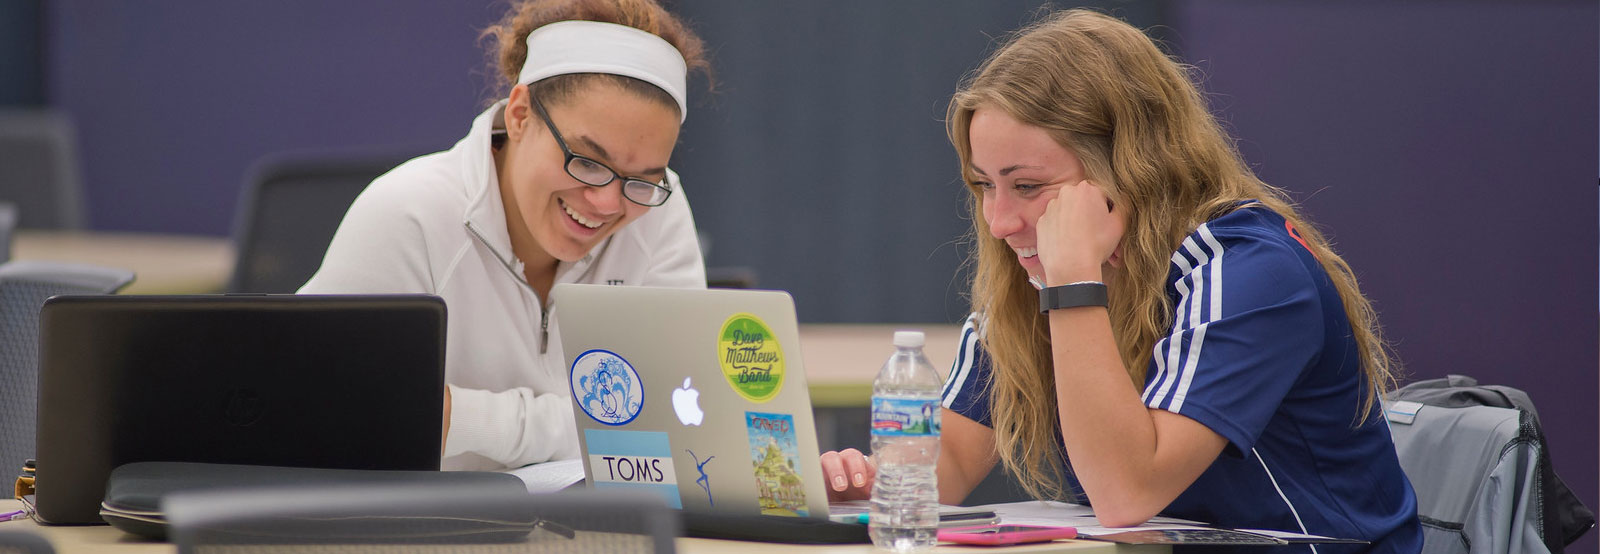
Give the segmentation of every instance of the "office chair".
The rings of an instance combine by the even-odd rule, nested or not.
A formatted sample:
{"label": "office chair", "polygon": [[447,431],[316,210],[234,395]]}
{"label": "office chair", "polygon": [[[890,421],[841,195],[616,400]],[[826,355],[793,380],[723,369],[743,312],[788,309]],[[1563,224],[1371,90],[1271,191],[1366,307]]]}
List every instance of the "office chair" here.
{"label": "office chair", "polygon": [[54,554],[54,550],[51,544],[43,537],[33,533],[17,530],[0,530],[0,554]]}
{"label": "office chair", "polygon": [[[752,289],[758,285],[757,271],[753,267],[745,266],[714,266],[706,268],[707,288]],[[713,242],[710,233],[700,229],[697,233],[697,241],[704,260],[709,260]]]}
{"label": "office chair", "polygon": [[8,202],[0,201],[0,264],[10,260],[13,234],[17,221],[17,212],[15,204]]}
{"label": "office chair", "polygon": [[753,289],[759,284],[756,269],[746,266],[718,266],[706,268],[707,284],[708,288]]}
{"label": "office chair", "polygon": [[256,164],[248,174],[235,219],[234,237],[237,256],[228,292],[294,293],[318,270],[334,234],[352,202],[371,181],[413,156],[409,153],[340,155],[325,154],[272,156]]}
{"label": "office chair", "polygon": [[1546,441],[1530,399],[1520,390],[1502,386],[1481,386],[1471,378],[1453,375],[1446,378],[1417,382],[1390,393],[1385,401],[1385,412],[1401,466],[1417,495],[1417,511],[1423,525],[1424,553],[1511,552],[1539,553],[1560,552],[1594,525],[1594,514],[1578,500],[1553,471]]}
{"label": "office chair", "polygon": [[64,113],[48,109],[13,109],[0,109],[0,201],[14,202],[21,217],[16,226],[25,229],[78,229],[84,226],[84,208],[74,126]]}
{"label": "office chair", "polygon": [[250,550],[314,553],[405,552],[636,552],[673,553],[679,524],[677,514],[656,495],[622,490],[577,490],[532,496],[520,488],[488,494],[483,491],[431,485],[381,486],[355,485],[340,487],[213,490],[175,493],[162,502],[179,554]]}
{"label": "office chair", "polygon": [[64,294],[113,294],[134,280],[133,271],[78,264],[18,260],[0,264],[0,475],[8,479],[20,472],[26,459],[33,457],[35,446],[36,408],[38,377],[39,312],[45,300],[52,296]]}
{"label": "office chair", "polygon": [[[1532,507],[1526,500],[1532,491],[1534,474],[1518,468],[1536,468],[1539,451],[1518,420],[1528,416],[1512,409],[1484,406],[1453,408],[1424,406],[1415,413],[1416,420],[1403,423],[1394,419],[1397,408],[1390,407],[1391,428],[1400,462],[1417,495],[1418,513],[1423,522],[1424,553],[1474,552],[1490,546],[1485,543],[1500,543],[1502,548],[1482,551],[1549,553],[1536,529],[1525,525],[1505,525],[1501,537],[1493,537],[1495,526],[1487,525],[1490,509],[1511,510],[1503,515],[1521,521],[1532,521],[1525,512]],[[1495,507],[1493,495],[1509,493],[1505,507]],[[1504,483],[1503,493],[1497,493],[1493,481]]]}

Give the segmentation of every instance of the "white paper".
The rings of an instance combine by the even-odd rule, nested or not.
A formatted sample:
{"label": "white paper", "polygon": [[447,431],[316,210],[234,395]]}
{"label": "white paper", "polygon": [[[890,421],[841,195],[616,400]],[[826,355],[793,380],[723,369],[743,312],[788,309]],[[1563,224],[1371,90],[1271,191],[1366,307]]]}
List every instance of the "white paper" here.
{"label": "white paper", "polygon": [[[860,517],[871,512],[871,502],[867,500],[853,500],[851,501],[834,501],[829,504],[830,519],[835,522],[850,523],[866,523]],[[968,513],[992,511],[984,507],[967,507],[941,504],[938,511],[941,515],[957,513]],[[994,520],[977,519],[963,525],[963,522],[949,522],[941,520],[941,526],[950,526],[981,525],[989,523]]]}
{"label": "white paper", "polygon": [[1106,527],[1101,524],[1088,506],[1051,501],[1024,501],[1012,503],[994,504],[974,507],[993,511],[1000,516],[1001,524],[1075,527],[1081,536],[1093,536],[1135,530],[1176,529],[1202,529],[1208,527],[1201,522],[1158,516],[1137,527]]}
{"label": "white paper", "polygon": [[[1210,529],[1216,529],[1202,522],[1162,516],[1157,516],[1137,527],[1105,527],[1093,515],[1092,508],[1082,505],[1050,501],[1023,501],[1011,503],[994,504],[972,507],[993,511],[999,516],[1001,524],[1075,527],[1080,536],[1090,537],[1137,530]],[[1262,535],[1291,541],[1298,540],[1309,542],[1337,542],[1341,540],[1322,536],[1280,531],[1249,529],[1237,529],[1237,531]]]}
{"label": "white paper", "polygon": [[1330,540],[1330,537],[1272,530],[1250,529],[1236,529],[1239,531],[1269,536],[1282,539],[1289,540],[1315,541],[1320,540]]}
{"label": "white paper", "polygon": [[542,493],[559,491],[584,479],[584,470],[581,459],[569,459],[532,464],[518,468],[505,471],[522,479],[529,493]]}
{"label": "white paper", "polygon": [[829,505],[829,512],[834,515],[857,514],[869,512],[871,505],[869,500],[853,500],[851,501],[832,501]]}

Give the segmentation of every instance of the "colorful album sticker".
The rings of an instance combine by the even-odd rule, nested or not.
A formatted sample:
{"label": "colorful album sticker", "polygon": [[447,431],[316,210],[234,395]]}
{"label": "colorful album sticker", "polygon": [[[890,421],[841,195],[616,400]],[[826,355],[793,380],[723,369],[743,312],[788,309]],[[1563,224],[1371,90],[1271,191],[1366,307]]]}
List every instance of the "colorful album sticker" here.
{"label": "colorful album sticker", "polygon": [[719,335],[718,360],[724,375],[734,390],[743,397],[753,402],[766,402],[775,397],[783,383],[785,370],[783,353],[777,340],[767,325],[756,316],[748,313],[738,313],[726,320]]}
{"label": "colorful album sticker", "polygon": [[747,430],[753,468],[757,484],[759,505],[761,514],[806,517],[808,513],[803,482],[798,471],[799,463],[798,443],[792,415],[754,412],[746,412]]}
{"label": "colorful album sticker", "polygon": [[682,508],[669,439],[666,433],[596,429],[585,429],[584,433],[588,451],[588,460],[594,488],[623,488],[659,494],[672,508]]}
{"label": "colorful album sticker", "polygon": [[584,412],[596,421],[608,425],[622,425],[630,422],[637,417],[642,410],[644,400],[643,389],[638,373],[624,358],[612,352],[600,349],[585,351],[574,360],[569,373],[569,381],[573,397]]}

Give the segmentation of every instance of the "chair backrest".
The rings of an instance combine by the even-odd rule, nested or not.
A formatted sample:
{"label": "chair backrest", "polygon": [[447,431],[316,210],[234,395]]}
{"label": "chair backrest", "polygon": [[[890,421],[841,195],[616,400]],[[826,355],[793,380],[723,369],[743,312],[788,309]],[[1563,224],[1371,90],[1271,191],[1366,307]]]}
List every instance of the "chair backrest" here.
{"label": "chair backrest", "polygon": [[7,478],[18,471],[35,450],[36,407],[38,376],[39,313],[44,301],[52,296],[64,294],[112,294],[133,281],[134,275],[132,271],[79,264],[18,260],[0,264],[0,473]]}
{"label": "chair backrest", "polygon": [[754,268],[746,266],[719,266],[706,268],[707,286],[711,288],[751,289],[757,288],[758,280],[757,273]]}
{"label": "chair backrest", "polygon": [[[749,266],[709,266],[705,269],[708,288],[755,289],[758,284],[757,270]],[[703,260],[710,260],[713,239],[708,231],[700,230],[696,233]]]}
{"label": "chair backrest", "polygon": [[[1436,554],[1476,552],[1494,542],[1511,546],[1509,550],[1488,550],[1539,553],[1548,552],[1539,535],[1526,525],[1485,525],[1493,517],[1488,511],[1501,510],[1500,516],[1531,522],[1535,519],[1521,512],[1530,508],[1528,495],[1533,493],[1539,449],[1520,422],[1527,415],[1512,409],[1484,406],[1449,408],[1391,403],[1387,410],[1400,462],[1416,494],[1418,514],[1423,523],[1424,553]],[[1496,506],[1495,497],[1504,498],[1503,506]],[[1534,471],[1519,472],[1519,467]]]}
{"label": "chair backrest", "polygon": [[253,548],[276,552],[498,552],[647,552],[671,554],[680,527],[677,512],[665,506],[660,497],[634,491],[604,490],[577,490],[532,496],[519,488],[496,493],[433,485],[380,486],[352,485],[346,487],[225,489],[173,493],[161,502],[180,554],[200,554]]}
{"label": "chair backrest", "polygon": [[29,532],[17,530],[0,530],[0,554],[54,554],[54,550],[51,544],[42,536]]}
{"label": "chair backrest", "polygon": [[1505,552],[1558,553],[1592,527],[1596,519],[1554,472],[1547,444],[1530,397],[1522,391],[1506,386],[1480,385],[1469,377],[1455,375],[1414,383],[1390,393],[1385,400],[1385,411],[1401,465],[1416,492],[1418,513],[1423,523],[1424,553]]}
{"label": "chair backrest", "polygon": [[26,229],[76,229],[85,226],[81,181],[74,128],[70,119],[63,112],[47,109],[30,108],[26,109],[0,109],[0,200],[15,203],[21,216],[17,226]]}
{"label": "chair backrest", "polygon": [[256,164],[247,177],[235,219],[234,236],[237,256],[228,292],[293,293],[311,277],[320,266],[329,243],[352,202],[371,181],[412,156],[408,154],[391,154],[366,154],[341,157],[330,155],[282,155],[271,157]]}
{"label": "chair backrest", "polygon": [[9,261],[11,256],[11,247],[13,240],[13,234],[17,221],[17,212],[15,204],[8,202],[0,201],[0,263]]}

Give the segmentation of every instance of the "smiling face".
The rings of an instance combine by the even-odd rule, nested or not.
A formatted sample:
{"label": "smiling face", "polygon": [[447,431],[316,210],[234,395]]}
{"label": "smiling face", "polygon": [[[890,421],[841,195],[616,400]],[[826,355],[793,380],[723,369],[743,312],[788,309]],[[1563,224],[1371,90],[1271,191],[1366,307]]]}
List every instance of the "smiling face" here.
{"label": "smiling face", "polygon": [[1074,153],[1060,144],[1043,128],[1023,123],[1001,110],[985,106],[974,110],[969,127],[970,159],[976,185],[982,189],[982,214],[992,236],[1005,242],[1016,253],[1018,261],[1029,275],[1043,279],[1044,270],[1038,259],[1036,224],[1060,188],[1086,179],[1082,164]]}
{"label": "smiling face", "polygon": [[617,179],[601,187],[590,186],[572,177],[565,168],[566,157],[545,123],[532,106],[527,86],[515,86],[505,111],[507,140],[497,155],[500,190],[515,254],[530,268],[551,268],[559,261],[578,261],[602,241],[651,209],[628,200],[622,195],[623,179],[636,178],[651,182],[662,182],[679,132],[679,116],[675,108],[599,80],[579,87],[565,98],[543,104],[553,124],[574,154],[598,161],[619,174]]}

